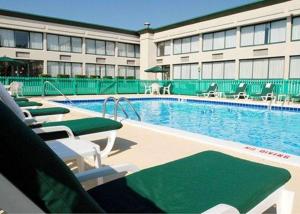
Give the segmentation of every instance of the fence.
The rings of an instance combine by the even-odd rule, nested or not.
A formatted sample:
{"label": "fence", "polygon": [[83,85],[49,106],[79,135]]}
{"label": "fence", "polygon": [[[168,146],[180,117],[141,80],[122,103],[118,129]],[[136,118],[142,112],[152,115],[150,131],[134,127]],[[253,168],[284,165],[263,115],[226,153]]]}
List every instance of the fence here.
{"label": "fence", "polygon": [[[144,93],[145,85],[156,82],[162,85],[166,86],[170,83],[172,84],[171,89],[171,94],[186,95],[196,95],[196,91],[203,91],[207,89],[209,85],[213,82],[217,83],[219,91],[226,92],[234,91],[238,84],[242,82],[247,83],[247,93],[251,94],[252,93],[260,92],[265,83],[275,83],[275,94],[300,94],[300,80],[225,80],[183,80],[161,81],[139,80],[127,80],[113,79],[109,80],[103,79],[73,78],[55,78],[33,77],[0,77],[0,82],[8,86],[12,81],[23,82],[24,85],[23,90],[24,95],[31,96],[39,96],[43,94],[43,86],[45,81],[49,81],[55,85],[61,92],[67,95],[82,95],[105,94],[137,94]],[[47,95],[59,95],[57,91],[50,86],[46,86]]]}

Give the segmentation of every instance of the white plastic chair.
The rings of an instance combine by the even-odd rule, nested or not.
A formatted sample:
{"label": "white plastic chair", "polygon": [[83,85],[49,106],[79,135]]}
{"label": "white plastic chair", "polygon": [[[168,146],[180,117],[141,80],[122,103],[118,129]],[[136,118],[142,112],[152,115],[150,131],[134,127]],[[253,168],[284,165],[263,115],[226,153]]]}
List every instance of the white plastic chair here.
{"label": "white plastic chair", "polygon": [[161,86],[157,83],[153,83],[151,86],[152,90],[151,89],[152,94],[155,94],[160,95],[160,90]]}
{"label": "white plastic chair", "polygon": [[165,93],[170,94],[171,94],[170,91],[171,84],[167,85],[169,86],[163,87],[163,94],[167,94]]}
{"label": "white plastic chair", "polygon": [[149,92],[150,95],[152,93],[151,86],[151,85],[144,84],[145,90],[145,94],[147,94]]}

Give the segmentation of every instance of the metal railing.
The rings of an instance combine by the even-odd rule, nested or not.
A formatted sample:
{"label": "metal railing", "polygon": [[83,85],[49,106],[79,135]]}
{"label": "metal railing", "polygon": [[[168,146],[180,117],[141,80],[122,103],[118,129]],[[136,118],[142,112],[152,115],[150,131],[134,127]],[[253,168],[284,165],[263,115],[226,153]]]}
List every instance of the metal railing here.
{"label": "metal railing", "polygon": [[65,95],[52,83],[48,81],[45,81],[43,84],[43,92],[42,96],[46,96],[46,88],[47,84],[49,85],[62,95],[66,100],[72,104],[74,103]]}
{"label": "metal railing", "polygon": [[123,107],[120,101],[126,101],[137,117],[139,121],[141,121],[141,117],[140,116],[137,112],[135,108],[134,108],[132,104],[128,99],[124,97],[116,98],[112,96],[110,96],[105,99],[102,106],[102,116],[105,117],[106,115],[107,102],[110,100],[112,100],[114,103],[114,109],[113,107],[114,115],[114,120],[117,120],[118,113],[118,109],[120,106],[123,113],[124,113],[126,118],[130,118],[129,117],[126,111]]}

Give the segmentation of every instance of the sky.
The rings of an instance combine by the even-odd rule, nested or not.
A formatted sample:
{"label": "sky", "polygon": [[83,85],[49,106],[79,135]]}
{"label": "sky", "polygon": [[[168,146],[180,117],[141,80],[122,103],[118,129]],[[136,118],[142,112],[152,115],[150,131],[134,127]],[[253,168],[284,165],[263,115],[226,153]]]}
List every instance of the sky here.
{"label": "sky", "polygon": [[133,30],[139,30],[144,28],[144,22],[150,22],[152,28],[158,27],[196,17],[249,3],[256,1],[254,0],[0,0],[0,8],[3,9],[25,12],[41,15],[54,17],[73,20],[84,22]]}

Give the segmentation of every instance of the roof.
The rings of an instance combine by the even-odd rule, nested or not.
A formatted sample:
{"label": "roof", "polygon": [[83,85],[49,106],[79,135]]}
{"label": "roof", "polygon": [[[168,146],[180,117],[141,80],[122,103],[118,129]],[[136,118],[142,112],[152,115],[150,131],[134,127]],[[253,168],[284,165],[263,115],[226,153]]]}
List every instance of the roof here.
{"label": "roof", "polygon": [[137,31],[119,28],[102,25],[95,24],[82,22],[71,20],[64,19],[53,17],[46,16],[27,13],[2,9],[0,9],[0,15],[14,17],[20,18],[33,20],[37,21],[41,21],[59,24],[69,25],[73,26],[89,28],[100,30],[110,31],[114,32],[127,34],[134,35],[138,36],[139,34]]}
{"label": "roof", "polygon": [[187,25],[209,20],[246,11],[255,9],[280,3],[285,2],[291,0],[256,0],[255,2],[224,10],[202,16],[163,26],[156,28],[149,28],[138,30],[138,31],[113,27],[108,26],[89,23],[81,22],[77,21],[45,16],[27,13],[15,11],[0,9],[0,15],[15,17],[20,18],[29,19],[38,21],[42,21],[54,23],[69,25],[94,29],[101,30],[109,31],[127,34],[139,36],[138,35],[148,32],[151,33],[159,32],[175,28],[181,27]]}
{"label": "roof", "polygon": [[172,29],[184,26],[213,19],[218,18],[225,16],[234,14],[251,10],[268,6],[288,1],[291,1],[289,0],[256,0],[255,2],[228,9],[216,12],[201,16],[186,20],[171,24],[163,26],[157,28],[153,28],[143,29],[139,31],[140,34],[145,32],[154,33]]}

